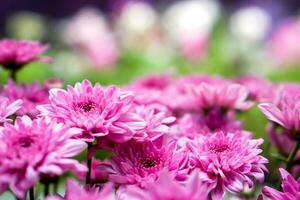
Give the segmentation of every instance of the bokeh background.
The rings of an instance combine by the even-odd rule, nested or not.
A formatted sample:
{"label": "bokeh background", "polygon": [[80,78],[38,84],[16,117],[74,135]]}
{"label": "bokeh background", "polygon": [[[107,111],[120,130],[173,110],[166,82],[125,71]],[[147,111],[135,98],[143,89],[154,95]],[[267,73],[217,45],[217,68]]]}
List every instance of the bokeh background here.
{"label": "bokeh background", "polygon": [[[119,0],[21,0],[1,0],[0,11],[0,33],[2,38],[13,38],[39,40],[49,45],[48,55],[52,56],[55,60],[51,65],[36,63],[25,68],[18,76],[18,81],[31,82],[35,80],[41,81],[52,77],[59,77],[71,84],[85,78],[107,84],[124,84],[138,76],[154,73],[167,73],[176,75],[200,72],[223,75],[229,77],[247,74],[266,77],[274,81],[285,80],[299,81],[300,47],[300,20],[298,16],[300,5],[299,0],[253,0],[249,1],[233,0],[190,0],[186,1],[162,0],[137,1]],[[8,73],[1,69],[0,74],[0,83],[6,82]]]}

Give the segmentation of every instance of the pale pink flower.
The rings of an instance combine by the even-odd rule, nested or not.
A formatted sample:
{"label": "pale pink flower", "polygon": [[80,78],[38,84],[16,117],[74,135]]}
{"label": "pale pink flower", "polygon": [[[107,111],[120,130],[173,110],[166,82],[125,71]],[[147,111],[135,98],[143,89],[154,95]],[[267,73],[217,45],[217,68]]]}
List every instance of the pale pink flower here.
{"label": "pale pink flower", "polygon": [[283,191],[282,192],[274,189],[267,186],[264,187],[262,193],[266,196],[271,200],[293,200],[300,199],[300,179],[299,177],[296,181],[294,178],[294,177],[285,170],[281,168],[279,169],[282,179],[282,187]]}
{"label": "pale pink flower", "polygon": [[129,199],[134,200],[194,200],[209,200],[208,196],[210,189],[207,184],[201,182],[198,176],[198,171],[196,170],[192,173],[188,179],[185,184],[181,184],[170,175],[167,171],[163,170],[160,174],[159,179],[155,182],[151,182],[147,183],[146,187],[142,189],[134,185],[121,187],[117,192],[117,200],[125,200]]}
{"label": "pale pink flower", "polygon": [[1,65],[5,68],[11,70],[17,70],[21,68],[23,66],[29,63],[34,62],[49,62],[52,60],[48,57],[42,57],[40,56],[43,52],[47,50],[48,46],[46,45],[42,45],[41,43],[33,41],[20,40],[8,39],[2,39],[4,40],[0,40],[0,65]]}
{"label": "pale pink flower", "polygon": [[251,139],[249,135],[244,133],[231,133],[217,132],[207,136],[200,135],[196,140],[187,143],[187,147],[191,150],[190,161],[190,165],[193,168],[199,169],[199,176],[202,181],[209,183],[212,188],[211,197],[214,200],[218,200],[222,198],[226,191],[233,193],[239,193],[243,191],[245,184],[250,188],[252,188],[254,184],[252,179],[256,178],[262,183],[264,179],[264,171],[267,171],[265,165],[268,161],[263,156],[258,155],[263,151],[257,147],[264,142],[262,139],[255,140]]}
{"label": "pale pink flower", "polygon": [[100,188],[95,188],[85,189],[74,180],[70,179],[67,180],[66,188],[66,192],[64,196],[65,197],[55,196],[50,196],[45,199],[48,200],[114,200],[115,198],[114,192],[113,189],[112,184],[109,183],[103,186],[101,190],[98,189]]}
{"label": "pale pink flower", "polygon": [[18,115],[28,115],[32,118],[36,118],[39,112],[36,108],[36,106],[44,104],[49,102],[48,97],[49,99],[49,97],[48,93],[50,88],[48,88],[48,82],[45,82],[46,85],[40,86],[36,81],[31,84],[22,83],[21,85],[17,85],[13,80],[9,80],[7,84],[7,85],[4,86],[3,90],[2,95],[6,96],[11,101],[15,101],[19,99],[21,99],[23,103],[22,102],[22,107],[15,113]]}
{"label": "pale pink flower", "polygon": [[14,114],[20,109],[22,105],[22,101],[21,100],[17,100],[13,102],[10,102],[8,98],[0,96],[0,125],[1,125],[5,122],[11,122],[12,120],[8,118],[10,116]]}
{"label": "pale pink flower", "polygon": [[95,137],[102,137],[104,136],[110,140],[117,142],[123,142],[131,139],[136,132],[143,129],[146,125],[145,121],[137,114],[131,111],[133,105],[132,101],[133,97],[132,93],[127,91],[120,91],[116,86],[103,87],[98,83],[94,86],[87,80],[85,80],[81,83],[76,83],[74,87],[68,86],[67,90],[59,89],[50,89],[50,104],[43,105],[36,108],[41,111],[41,115],[51,119],[55,119],[72,127],[80,128],[83,130],[81,134],[76,137],[90,142],[93,141]]}
{"label": "pale pink flower", "polygon": [[22,117],[17,117],[14,125],[6,123],[0,133],[0,153],[1,157],[0,164],[0,190],[3,191],[9,187],[15,195],[21,198],[24,196],[25,192],[31,188],[41,179],[46,179],[50,177],[60,176],[65,172],[70,170],[75,171],[87,171],[86,167],[75,160],[71,158],[78,154],[86,148],[86,143],[79,140],[69,139],[79,131],[75,129],[70,129],[54,122],[48,122],[44,119],[40,118],[32,121],[27,115]]}
{"label": "pale pink flower", "polygon": [[158,144],[158,142],[155,143],[151,142],[145,142],[141,143],[133,141],[130,142],[119,144],[113,149],[114,156],[108,159],[107,163],[103,164],[102,170],[105,170],[109,172],[109,180],[118,184],[135,184],[143,187],[147,182],[156,181],[158,177],[161,170],[165,169],[171,173],[175,177],[179,179],[184,178],[187,172],[186,166],[187,162],[187,157],[183,151],[177,147],[176,142],[172,141],[165,145]]}
{"label": "pale pink flower", "polygon": [[87,8],[82,8],[66,25],[64,31],[64,35],[65,39],[73,48],[81,53],[87,60],[91,66],[97,69],[111,69],[117,61],[119,55],[119,51],[117,43],[114,37],[113,33],[108,24],[104,15],[95,9]]}
{"label": "pale pink flower", "polygon": [[277,27],[276,27],[271,36],[269,42],[268,47],[267,49],[272,59],[274,59],[279,63],[277,64],[288,66],[298,64],[300,63],[300,49],[299,45],[297,45],[300,41],[299,35],[300,33],[300,20],[295,18],[291,18],[284,21]]}

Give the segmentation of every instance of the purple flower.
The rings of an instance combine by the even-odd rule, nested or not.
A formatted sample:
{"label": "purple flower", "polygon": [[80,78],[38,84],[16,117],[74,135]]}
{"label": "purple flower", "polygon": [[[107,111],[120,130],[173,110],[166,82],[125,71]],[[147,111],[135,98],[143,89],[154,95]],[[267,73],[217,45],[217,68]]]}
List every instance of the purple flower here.
{"label": "purple flower", "polygon": [[29,117],[34,118],[36,118],[39,112],[36,108],[36,106],[44,104],[49,102],[48,98],[50,98],[48,94],[49,90],[48,82],[45,82],[45,83],[41,88],[37,82],[35,82],[29,85],[29,84],[22,83],[21,85],[17,85],[13,80],[9,80],[8,84],[6,85],[5,86],[3,90],[2,95],[8,97],[11,102],[20,99],[22,100],[22,107],[15,113],[20,116],[25,115],[31,116]]}
{"label": "purple flower", "polygon": [[161,170],[165,169],[171,173],[175,177],[179,179],[185,176],[186,170],[187,157],[182,150],[177,148],[176,143],[173,141],[165,145],[161,145],[157,143],[149,142],[145,142],[141,143],[133,141],[130,142],[119,144],[114,148],[114,156],[108,159],[107,163],[103,164],[103,169],[109,172],[109,180],[118,184],[136,184],[142,187],[148,182],[156,181],[158,177]]}
{"label": "purple flower", "polygon": [[293,200],[300,199],[300,178],[297,179],[299,180],[295,180],[291,174],[290,174],[285,170],[281,168],[279,169],[282,179],[282,187],[283,191],[281,192],[267,186],[264,187],[262,193],[266,196],[271,200]]}
{"label": "purple flower", "polygon": [[17,112],[21,107],[22,106],[22,102],[21,100],[17,100],[11,103],[8,99],[4,97],[0,97],[0,125],[1,125],[5,122],[11,122],[12,120],[8,118],[10,116]]}
{"label": "purple flower", "polygon": [[155,182],[151,182],[147,183],[146,187],[142,189],[135,185],[125,186],[120,188],[117,192],[117,196],[118,200],[125,200],[129,199],[136,200],[196,200],[209,200],[208,196],[210,189],[207,184],[201,182],[198,176],[197,170],[194,171],[184,185],[180,183],[171,176],[167,171],[163,170],[160,174],[159,179]]}
{"label": "purple flower", "polygon": [[100,192],[98,188],[85,189],[81,186],[75,181],[71,179],[67,180],[66,192],[64,197],[56,196],[50,196],[45,199],[48,200],[114,200],[115,196],[113,192],[112,184],[106,184],[101,190]]}
{"label": "purple flower", "polygon": [[193,168],[199,169],[200,179],[210,184],[212,188],[211,195],[212,199],[218,200],[222,198],[226,190],[232,193],[239,193],[243,191],[245,184],[252,188],[254,183],[253,183],[252,178],[254,177],[261,182],[264,180],[264,171],[267,171],[265,165],[268,161],[263,156],[258,155],[263,151],[257,147],[264,142],[262,139],[252,140],[248,134],[243,133],[231,133],[218,132],[206,136],[200,135],[197,140],[188,142],[187,147],[191,150],[190,165]]}
{"label": "purple flower", "polygon": [[38,106],[38,110],[40,110],[42,116],[45,116],[51,119],[55,119],[72,127],[80,128],[83,130],[81,135],[76,136],[79,138],[89,142],[93,141],[95,137],[101,137],[105,136],[109,139],[116,142],[123,142],[131,139],[136,132],[143,129],[146,125],[145,121],[136,113],[132,112],[133,101],[133,96],[131,92],[123,91],[114,86],[111,86],[104,88],[97,83],[94,87],[88,80],[85,80],[81,83],[77,83],[74,88],[70,86],[68,86],[67,90],[59,89],[50,89],[50,104]]}
{"label": "purple flower", "polygon": [[65,172],[70,170],[79,171],[87,171],[86,167],[78,162],[78,161],[71,158],[85,149],[87,145],[82,141],[70,139],[74,134],[77,134],[78,130],[74,129],[70,129],[54,122],[48,122],[43,118],[32,120],[27,116],[17,117],[14,125],[6,123],[0,133],[0,154],[1,158],[0,163],[0,191],[4,191],[9,187],[18,197],[22,198],[27,190],[31,188],[37,183],[39,179],[46,179],[50,177],[60,176]]}
{"label": "purple flower", "polygon": [[48,57],[41,57],[40,54],[47,50],[48,46],[40,44],[39,42],[22,40],[4,39],[5,40],[0,40],[0,65],[1,65],[5,68],[11,70],[17,70],[23,66],[32,62],[49,62],[52,60]]}

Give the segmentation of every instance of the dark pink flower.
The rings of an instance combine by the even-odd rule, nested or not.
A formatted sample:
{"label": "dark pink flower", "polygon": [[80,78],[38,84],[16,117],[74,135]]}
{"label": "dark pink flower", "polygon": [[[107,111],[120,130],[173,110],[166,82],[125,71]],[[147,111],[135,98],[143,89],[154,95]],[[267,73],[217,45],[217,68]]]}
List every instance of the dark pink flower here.
{"label": "dark pink flower", "polygon": [[295,180],[294,177],[285,170],[281,168],[279,169],[282,179],[282,187],[283,191],[281,192],[267,186],[264,187],[262,193],[266,196],[271,200],[295,200],[300,199],[300,178],[297,179],[299,180]]}
{"label": "dark pink flower", "polygon": [[36,108],[36,106],[47,103],[50,101],[48,100],[49,96],[48,93],[50,88],[49,87],[48,82],[45,82],[45,83],[41,88],[37,82],[33,82],[32,84],[28,84],[22,83],[21,85],[17,85],[13,80],[9,80],[8,84],[6,85],[5,86],[3,90],[2,95],[7,97],[11,101],[15,101],[19,99],[21,99],[23,103],[22,102],[22,107],[15,113],[20,116],[23,115],[28,115],[32,118],[36,118],[39,112]]}
{"label": "dark pink flower", "polygon": [[197,170],[194,171],[184,185],[180,183],[171,176],[167,171],[163,170],[160,174],[159,179],[155,182],[151,182],[147,183],[146,187],[142,189],[135,185],[125,186],[120,188],[117,193],[118,200],[125,200],[129,199],[136,200],[196,200],[209,200],[208,196],[210,189],[207,184],[201,182],[201,180],[199,179]]}
{"label": "dark pink flower", "polygon": [[33,41],[20,40],[8,39],[3,39],[5,40],[0,40],[0,65],[10,70],[16,70],[22,67],[22,66],[32,62],[49,62],[52,60],[48,57],[42,57],[40,56],[43,52],[47,50],[48,46],[46,45],[42,45],[41,43]]}
{"label": "dark pink flower", "polygon": [[123,142],[131,139],[136,132],[143,129],[146,125],[145,121],[137,114],[131,111],[133,104],[132,102],[133,96],[131,92],[123,91],[114,86],[110,86],[106,88],[97,83],[94,87],[88,80],[85,80],[81,83],[76,83],[75,87],[68,86],[67,90],[59,89],[54,89],[50,90],[49,104],[38,106],[38,110],[40,110],[42,116],[45,116],[51,119],[55,119],[72,127],[81,128],[83,131],[81,135],[77,136],[79,138],[90,142],[94,140],[94,137],[102,137],[104,136],[109,139],[116,142]]}
{"label": "dark pink flower", "polygon": [[261,183],[264,179],[264,171],[267,171],[265,165],[268,161],[263,156],[258,155],[263,151],[257,147],[264,142],[262,139],[255,140],[251,139],[249,135],[244,133],[231,133],[218,132],[205,136],[201,135],[194,141],[187,142],[188,147],[191,151],[190,161],[190,165],[199,170],[201,180],[210,184],[212,188],[211,195],[212,199],[217,200],[221,199],[226,191],[233,193],[239,193],[243,191],[245,184],[250,188],[252,188],[254,184],[252,179],[254,178],[258,179]]}
{"label": "dark pink flower", "polygon": [[125,143],[115,146],[114,151],[114,156],[108,159],[107,163],[103,164],[102,168],[109,172],[109,180],[118,184],[136,184],[143,187],[147,182],[156,181],[158,177],[161,170],[165,169],[171,173],[173,177],[180,178],[184,177],[187,170],[186,169],[187,158],[181,149],[178,149],[175,142],[173,141],[166,145],[157,145],[157,143],[149,142],[145,142],[141,143],[133,141]]}
{"label": "dark pink flower", "polygon": [[116,199],[114,193],[113,189],[112,184],[107,184],[100,190],[96,188],[85,189],[81,186],[74,180],[70,179],[67,180],[66,188],[66,192],[64,196],[65,197],[55,196],[51,196],[46,198],[46,200],[112,200]]}
{"label": "dark pink flower", "polygon": [[0,95],[0,125],[1,125],[5,122],[11,122],[12,120],[8,118],[10,116],[14,114],[20,109],[22,105],[22,101],[21,100],[17,100],[11,103],[8,98],[2,97]]}
{"label": "dark pink flower", "polygon": [[3,129],[0,130],[0,154],[1,158],[0,163],[0,191],[4,191],[9,187],[15,195],[21,198],[24,196],[25,192],[31,188],[41,179],[46,179],[50,177],[60,176],[65,172],[70,170],[77,171],[87,171],[86,167],[75,160],[71,158],[78,154],[86,148],[86,143],[78,140],[70,139],[75,134],[79,131],[75,129],[70,129],[54,122],[48,122],[43,118],[32,120],[27,116],[22,117],[17,117],[14,125],[6,123]]}

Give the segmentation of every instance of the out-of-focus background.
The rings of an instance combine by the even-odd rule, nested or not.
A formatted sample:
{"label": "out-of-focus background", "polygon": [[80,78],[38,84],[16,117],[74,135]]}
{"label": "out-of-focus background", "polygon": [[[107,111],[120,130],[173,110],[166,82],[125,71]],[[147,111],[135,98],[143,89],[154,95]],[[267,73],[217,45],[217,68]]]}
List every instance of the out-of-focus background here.
{"label": "out-of-focus background", "polygon": [[[18,75],[18,81],[31,82],[36,79],[40,81],[53,77],[59,77],[72,84],[85,78],[105,84],[124,84],[138,76],[154,73],[166,73],[176,75],[203,72],[213,74],[218,74],[229,77],[247,74],[266,77],[275,81],[283,80],[300,81],[300,0],[294,0],[221,0],[188,0],[184,1],[166,0],[132,1],[122,0],[1,0],[0,9],[0,32],[1,38],[11,38],[37,40],[49,44],[48,55],[52,56],[54,60],[53,64],[35,63],[23,69]],[[1,68],[0,75],[0,83],[5,83],[9,74]]]}

